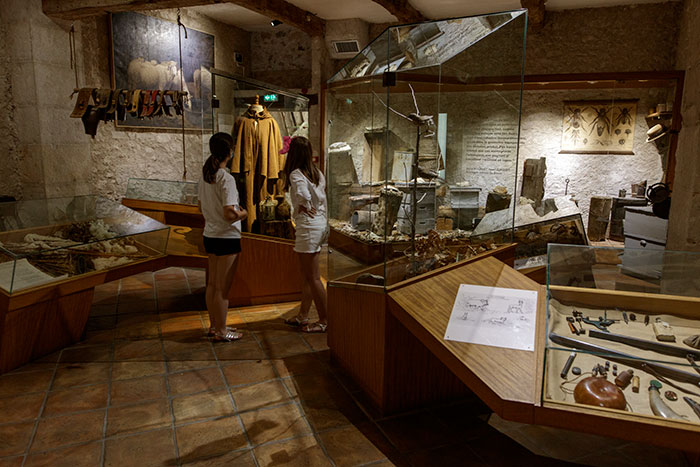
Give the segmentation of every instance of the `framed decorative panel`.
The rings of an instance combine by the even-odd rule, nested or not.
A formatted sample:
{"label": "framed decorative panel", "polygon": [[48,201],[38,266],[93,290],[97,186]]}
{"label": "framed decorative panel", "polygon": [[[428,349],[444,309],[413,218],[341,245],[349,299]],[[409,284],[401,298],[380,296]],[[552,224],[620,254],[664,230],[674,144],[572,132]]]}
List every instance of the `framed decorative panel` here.
{"label": "framed decorative panel", "polygon": [[586,154],[619,154],[630,155],[634,154],[634,137],[637,107],[637,100],[597,101],[565,101],[564,106],[562,128],[561,153]]}

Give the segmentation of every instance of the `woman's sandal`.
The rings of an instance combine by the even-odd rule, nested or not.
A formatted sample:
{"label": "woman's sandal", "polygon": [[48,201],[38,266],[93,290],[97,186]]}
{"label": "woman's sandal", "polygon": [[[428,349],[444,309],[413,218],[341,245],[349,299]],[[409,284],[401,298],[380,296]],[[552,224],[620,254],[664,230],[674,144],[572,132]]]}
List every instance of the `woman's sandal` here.
{"label": "woman's sandal", "polygon": [[[207,337],[214,337],[216,333],[215,329],[212,327],[210,327],[207,333]],[[237,331],[237,328],[229,327],[227,327],[227,331],[233,331],[233,332]]]}
{"label": "woman's sandal", "polygon": [[213,342],[232,342],[239,339],[243,337],[243,334],[239,332],[235,332],[227,329],[227,330],[223,335],[219,334],[215,334],[212,339]]}
{"label": "woman's sandal", "polygon": [[302,327],[301,331],[307,333],[325,333],[327,329],[327,324],[325,324],[318,322],[316,322],[312,324],[306,324],[306,325]]}
{"label": "woman's sandal", "polygon": [[300,315],[297,315],[293,317],[285,320],[285,324],[293,326],[304,326],[308,325],[309,319],[308,317],[304,318],[300,318]]}

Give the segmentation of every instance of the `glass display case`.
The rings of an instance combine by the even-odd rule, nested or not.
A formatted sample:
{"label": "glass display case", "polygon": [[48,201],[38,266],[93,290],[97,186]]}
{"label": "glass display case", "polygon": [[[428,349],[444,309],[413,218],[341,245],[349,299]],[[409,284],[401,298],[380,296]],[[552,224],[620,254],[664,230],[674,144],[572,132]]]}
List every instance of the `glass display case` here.
{"label": "glass display case", "polygon": [[389,285],[498,246],[492,239],[474,237],[474,229],[490,215],[498,218],[486,232],[498,232],[498,244],[510,243],[513,238],[521,110],[524,51],[527,12],[522,10],[487,15],[389,27],[328,81],[325,92],[325,135],[330,231],[329,280],[354,282],[367,280],[377,284]]}
{"label": "glass display case", "polygon": [[76,196],[78,197],[35,200],[0,203],[0,291],[8,294],[97,271],[105,271],[165,254],[168,238],[169,228],[161,223],[110,200],[94,196]]}
{"label": "glass display case", "polygon": [[130,178],[127,185],[126,198],[139,200],[181,204],[198,206],[198,190],[196,182],[180,181],[173,181],[137,178]]}
{"label": "glass display case", "polygon": [[[282,238],[294,238],[294,230],[290,217],[290,209],[283,193],[279,174],[283,169],[289,142],[293,136],[309,136],[309,99],[299,94],[262,82],[229,74],[220,70],[211,69],[211,77],[213,123],[210,129],[204,129],[205,138],[217,132],[224,132],[233,135],[235,143],[230,170],[236,181],[240,196],[249,215],[243,225],[244,231]],[[254,131],[239,131],[252,121],[256,122]],[[202,157],[208,157],[208,147]]]}
{"label": "glass display case", "polygon": [[542,398],[543,402],[590,409],[612,410],[685,423],[700,423],[700,274],[700,253],[565,245],[550,245],[548,249],[547,293],[547,330],[545,364]]}

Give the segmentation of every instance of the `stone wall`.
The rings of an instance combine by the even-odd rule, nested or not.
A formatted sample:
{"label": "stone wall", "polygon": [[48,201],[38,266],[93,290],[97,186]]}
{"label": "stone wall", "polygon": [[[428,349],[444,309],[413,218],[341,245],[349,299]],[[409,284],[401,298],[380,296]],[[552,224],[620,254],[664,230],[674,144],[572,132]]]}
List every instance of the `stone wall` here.
{"label": "stone wall", "polygon": [[253,78],[288,89],[312,88],[311,75],[312,62],[311,49],[311,38],[302,31],[287,25],[281,25],[266,32],[251,32],[250,45],[252,53],[250,71]]}
{"label": "stone wall", "polygon": [[[19,139],[17,131],[17,124],[15,120],[15,105],[12,96],[12,52],[9,46],[0,47],[0,108],[5,109],[0,116],[0,137],[0,156],[2,160],[0,167],[0,195],[9,195],[21,197],[22,189],[18,179],[18,171],[20,159]],[[9,25],[4,22],[0,22],[0,43],[8,45],[7,38]]]}
{"label": "stone wall", "polygon": [[2,97],[9,111],[0,130],[0,138],[3,142],[5,153],[13,163],[15,172],[8,175],[13,180],[7,194],[25,198],[42,198],[90,193],[89,175],[90,147],[87,137],[83,134],[80,120],[67,118],[73,106],[70,97],[75,85],[75,75],[71,68],[68,35],[70,24],[53,22],[41,12],[41,0],[11,0],[3,3],[2,23],[5,29],[7,49],[11,79],[9,86],[6,81],[3,89],[9,93]]}
{"label": "stone wall", "polygon": [[[0,120],[0,151],[11,163],[2,165],[0,192],[26,198],[40,198],[93,193],[117,199],[123,197],[129,177],[138,177],[177,180],[183,177],[182,133],[144,130],[136,131],[116,130],[113,123],[100,124],[96,138],[85,135],[80,120],[68,118],[76,99],[68,98],[76,85],[75,73],[71,68],[68,33],[71,23],[54,21],[43,14],[40,0],[11,0],[3,3],[2,28],[8,47],[0,53],[0,61],[7,60],[10,68],[3,67],[0,73],[0,105],[10,110]],[[109,29],[106,15],[75,22],[77,47],[78,86],[111,87],[109,63]],[[243,54],[244,64],[249,66],[249,33],[213,20],[200,14],[183,10],[182,20],[185,26],[215,35],[215,67],[234,73],[234,50]],[[187,179],[197,181],[206,145],[201,131],[186,135]],[[176,20],[176,10],[162,10],[148,13],[170,21]]]}
{"label": "stone wall", "polygon": [[528,28],[526,66],[526,74],[580,73],[666,70],[675,69],[675,53],[678,37],[678,28],[682,4],[678,2],[668,2],[616,7],[579,9],[559,11],[548,11],[545,25],[539,32]]}
{"label": "stone wall", "polygon": [[[97,136],[91,143],[91,169],[92,191],[116,199],[122,197],[126,191],[126,185],[130,177],[176,180],[182,179],[185,172],[183,162],[183,135],[178,131],[117,130],[113,124],[100,125]],[[215,68],[233,73],[235,69],[233,51],[243,52],[244,66],[249,63],[249,35],[238,29],[212,20],[204,15],[183,10],[182,21],[185,26],[215,35]],[[83,42],[97,45],[83,50],[85,65],[85,83],[97,87],[110,85],[109,54],[109,45],[107,31],[107,17],[97,17],[81,22],[81,33]],[[202,161],[207,154],[207,136],[211,131],[200,132],[187,132],[185,137],[186,179],[196,181],[199,177]],[[170,21],[176,21],[176,10],[160,10],[146,13]]]}
{"label": "stone wall", "polygon": [[679,43],[677,51],[677,68],[686,71],[682,111],[683,127],[680,133],[677,154],[677,165],[669,224],[668,249],[700,251],[700,50],[697,39],[700,28],[700,0],[686,0],[683,8]]}

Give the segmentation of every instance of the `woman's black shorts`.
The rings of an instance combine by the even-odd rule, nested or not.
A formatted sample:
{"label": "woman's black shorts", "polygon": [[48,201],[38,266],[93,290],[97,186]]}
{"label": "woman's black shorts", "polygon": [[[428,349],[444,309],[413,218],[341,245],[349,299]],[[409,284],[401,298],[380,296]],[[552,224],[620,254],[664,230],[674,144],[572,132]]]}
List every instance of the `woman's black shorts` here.
{"label": "woman's black shorts", "polygon": [[233,254],[237,254],[241,252],[241,240],[232,238],[213,238],[204,236],[203,240],[205,251],[209,254],[220,256],[224,256]]}

